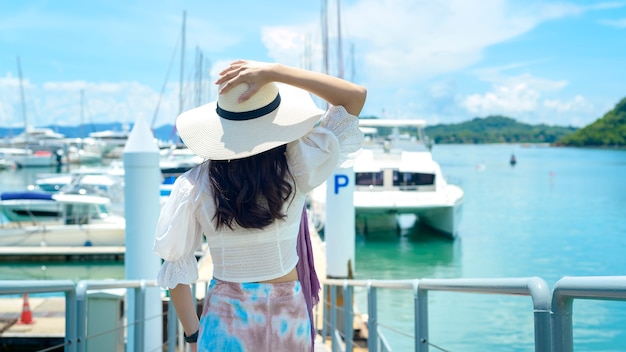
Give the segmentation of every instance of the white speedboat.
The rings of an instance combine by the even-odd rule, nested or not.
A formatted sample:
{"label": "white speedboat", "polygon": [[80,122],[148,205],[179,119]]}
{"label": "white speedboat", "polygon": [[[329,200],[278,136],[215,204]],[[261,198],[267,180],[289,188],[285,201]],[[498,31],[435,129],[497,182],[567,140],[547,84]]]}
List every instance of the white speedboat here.
{"label": "white speedboat", "polygon": [[[449,237],[453,238],[457,236],[464,194],[460,187],[448,183],[444,177],[438,163],[432,159],[430,148],[422,131],[426,123],[422,120],[372,120],[362,119],[360,125],[366,135],[362,150],[355,160],[354,168],[355,178],[354,199],[356,231],[367,235],[369,232],[394,230],[413,225],[414,220],[428,226]],[[326,193],[325,184],[310,193],[310,206],[311,218],[319,225],[323,223]],[[383,140],[378,138],[379,133],[374,130],[382,128],[391,129],[393,134]],[[400,127],[416,129],[416,135],[400,135],[399,131]]]}
{"label": "white speedboat", "polygon": [[168,148],[165,148],[160,151],[160,168],[162,173],[165,177],[170,176],[178,176],[192,168],[202,163],[204,159],[196,155],[189,149],[185,147],[181,147],[176,145],[173,145]]}
{"label": "white speedboat", "polygon": [[51,194],[48,199],[42,195],[38,198],[34,196],[4,196],[0,203],[0,210],[11,222],[0,224],[0,246],[123,246],[125,242],[125,221],[124,217],[109,213],[107,207],[110,201],[108,198],[90,195],[72,194]]}
{"label": "white speedboat", "polygon": [[62,155],[56,152],[44,149],[36,150],[25,148],[1,148],[0,151],[4,156],[4,158],[19,167],[48,167],[62,164]]}

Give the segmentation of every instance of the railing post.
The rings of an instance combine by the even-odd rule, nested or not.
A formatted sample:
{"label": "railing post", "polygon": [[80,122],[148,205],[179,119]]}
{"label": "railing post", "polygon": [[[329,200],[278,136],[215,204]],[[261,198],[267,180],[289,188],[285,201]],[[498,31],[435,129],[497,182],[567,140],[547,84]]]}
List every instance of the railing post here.
{"label": "railing post", "polygon": [[77,343],[77,352],[86,352],[86,336],[87,304],[87,285],[85,281],[80,281],[76,288],[76,303],[77,325],[76,323],[77,337],[76,339]]}
{"label": "railing post", "polygon": [[353,308],[352,297],[353,287],[349,285],[347,280],[344,280],[343,289],[343,295],[344,299],[343,304],[344,311],[343,318],[344,328],[343,326],[344,333],[345,351],[351,352],[353,349],[353,335],[354,337],[353,328]]}
{"label": "railing post", "polygon": [[332,284],[331,288],[330,307],[331,319],[330,325],[331,325],[330,329],[331,337],[331,348],[333,352],[337,352],[339,347],[339,343],[336,338],[337,320],[337,312],[336,308],[337,304],[336,300],[337,300],[336,294],[337,286]]}
{"label": "railing post", "polygon": [[177,315],[171,298],[168,301],[167,334],[167,347],[168,345],[167,352],[176,352],[176,342],[178,323]]}
{"label": "railing post", "polygon": [[569,352],[573,351],[573,339],[572,316],[572,307],[573,299],[566,297],[560,296],[558,290],[555,290],[553,298],[552,329],[552,336],[553,351],[565,352]]}
{"label": "railing post", "polygon": [[328,323],[329,307],[327,303],[327,298],[329,294],[329,285],[324,283],[323,287],[324,293],[323,297],[322,314],[322,328],[321,333],[323,341],[324,342],[325,342],[328,335]]}
{"label": "railing post", "polygon": [[134,320],[135,318],[134,339],[134,351],[144,351],[144,341],[145,307],[145,294],[146,288],[145,281],[141,279],[141,283],[139,287],[134,289],[135,293],[134,301],[135,313]]}
{"label": "railing post", "polygon": [[428,352],[429,348],[428,339],[429,341],[428,316],[428,291],[419,289],[419,280],[414,280],[413,284],[414,298],[414,307],[415,311],[414,314],[415,352]]}
{"label": "railing post", "polygon": [[66,318],[65,325],[66,332],[65,339],[66,346],[65,347],[65,352],[77,352],[77,306],[76,294],[75,289],[66,291],[65,295],[66,315],[65,313]]}
{"label": "railing post", "polygon": [[371,280],[367,280],[366,286],[368,302],[368,339],[367,343],[368,347],[368,352],[378,352],[378,337],[377,306],[377,301],[376,288],[372,286]]}
{"label": "railing post", "polygon": [[572,326],[573,304],[573,299],[594,299],[617,300],[626,301],[626,276],[603,276],[599,277],[562,277],[554,286],[552,297],[552,350],[560,352],[569,352],[573,351],[573,330]]}
{"label": "railing post", "polygon": [[551,325],[550,321],[551,307],[551,293],[546,282],[542,279],[538,277],[531,277],[527,283],[527,288],[533,301],[534,317],[535,349],[536,352],[551,352]]}

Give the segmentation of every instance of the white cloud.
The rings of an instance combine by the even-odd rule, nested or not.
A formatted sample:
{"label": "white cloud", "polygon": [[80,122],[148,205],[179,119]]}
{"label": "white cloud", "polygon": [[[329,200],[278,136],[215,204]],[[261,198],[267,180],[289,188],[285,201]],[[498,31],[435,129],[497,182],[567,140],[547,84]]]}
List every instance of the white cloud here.
{"label": "white cloud", "polygon": [[560,113],[567,112],[576,112],[581,110],[585,110],[589,109],[590,105],[583,96],[578,95],[568,101],[564,101],[551,99],[545,99],[543,102],[544,107],[550,110],[556,111]]}
{"label": "white cloud", "polygon": [[462,104],[468,111],[479,116],[494,115],[498,115],[517,116],[521,113],[536,111],[538,104],[542,94],[537,90],[524,83],[519,83],[512,85],[503,85],[495,86],[492,91],[482,94],[471,94],[465,98]]}
{"label": "white cloud", "polygon": [[600,21],[600,23],[611,27],[619,28],[621,29],[626,28],[626,18],[620,18],[622,19],[610,20],[604,20]]}
{"label": "white cloud", "polygon": [[262,40],[268,51],[268,56],[275,58],[276,61],[290,65],[298,66],[300,63],[305,50],[304,43],[304,36],[298,28],[280,27],[264,27],[262,30]]}
{"label": "white cloud", "polygon": [[[147,123],[151,123],[158,105],[160,104],[154,128],[165,124],[173,124],[178,113],[178,84],[169,84],[159,102],[159,92],[154,91],[151,87],[135,82],[111,82],[97,83],[82,81],[47,82],[40,85],[32,84],[27,80],[23,80],[27,118],[28,124],[36,126],[49,124],[66,125],[77,125],[81,123],[123,122],[132,123],[138,118],[143,118]],[[24,122],[22,117],[21,102],[19,91],[19,80],[8,75],[0,79],[0,93],[4,97],[0,106],[0,124],[4,126],[17,127],[24,127]],[[187,109],[193,104],[191,94],[185,93],[184,103]],[[84,105],[81,107],[81,91],[84,91]],[[189,85],[184,92],[191,92],[193,88]]]}
{"label": "white cloud", "polygon": [[568,85],[567,81],[552,81],[525,74],[519,76],[502,78],[495,80],[490,91],[485,93],[467,95],[459,104],[465,109],[476,116],[484,117],[490,115],[502,115],[511,117],[523,122],[535,124],[543,122],[548,124],[569,125],[583,125],[589,123],[591,118],[596,119],[600,113],[595,106],[581,95],[577,95],[572,98],[554,98],[555,94]]}
{"label": "white cloud", "polygon": [[358,45],[365,45],[364,66],[370,77],[370,81],[388,85],[408,84],[418,79],[422,79],[463,69],[479,61],[482,57],[484,49],[492,45],[507,41],[529,31],[544,21],[582,13],[585,9],[576,5],[560,4],[544,4],[540,2],[527,2],[516,7],[512,2],[501,0],[489,0],[477,2],[471,2],[464,0],[445,0],[433,2],[406,0],[364,0],[346,11],[345,17],[352,34]]}

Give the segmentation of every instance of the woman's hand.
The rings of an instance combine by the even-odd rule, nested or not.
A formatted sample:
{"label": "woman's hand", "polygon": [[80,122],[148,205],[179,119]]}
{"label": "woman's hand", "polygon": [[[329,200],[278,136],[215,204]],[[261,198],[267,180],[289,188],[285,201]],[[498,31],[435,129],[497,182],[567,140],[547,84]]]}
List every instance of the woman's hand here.
{"label": "woman's hand", "polygon": [[220,72],[220,76],[215,83],[221,86],[220,87],[219,94],[223,94],[232,88],[242,83],[246,83],[248,85],[248,89],[239,97],[238,101],[242,102],[246,100],[255,93],[264,85],[272,81],[271,76],[272,69],[275,64],[258,62],[247,60],[239,60],[230,64],[229,67]]}
{"label": "woman's hand", "polygon": [[239,60],[230,64],[228,68],[220,72],[220,76],[215,83],[220,85],[220,94],[225,93],[233,87],[246,82],[249,88],[239,97],[238,101],[242,102],[246,100],[256,92],[264,85],[270,82],[278,82],[288,84],[305,90],[323,99],[333,105],[342,105],[350,115],[358,116],[364,105],[367,94],[366,88],[339,78],[324,74],[275,63],[266,63],[244,60]]}
{"label": "woman's hand", "polygon": [[190,346],[190,350],[193,352],[197,352],[197,343],[190,343],[189,346]]}

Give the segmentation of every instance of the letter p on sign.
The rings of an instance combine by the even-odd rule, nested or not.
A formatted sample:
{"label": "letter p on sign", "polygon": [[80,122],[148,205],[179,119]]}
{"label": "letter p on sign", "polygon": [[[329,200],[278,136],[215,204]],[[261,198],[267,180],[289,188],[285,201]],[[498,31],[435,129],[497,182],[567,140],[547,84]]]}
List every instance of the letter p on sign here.
{"label": "letter p on sign", "polygon": [[334,193],[337,194],[339,193],[339,189],[348,185],[349,179],[347,175],[340,174],[336,174],[335,176],[334,189]]}

